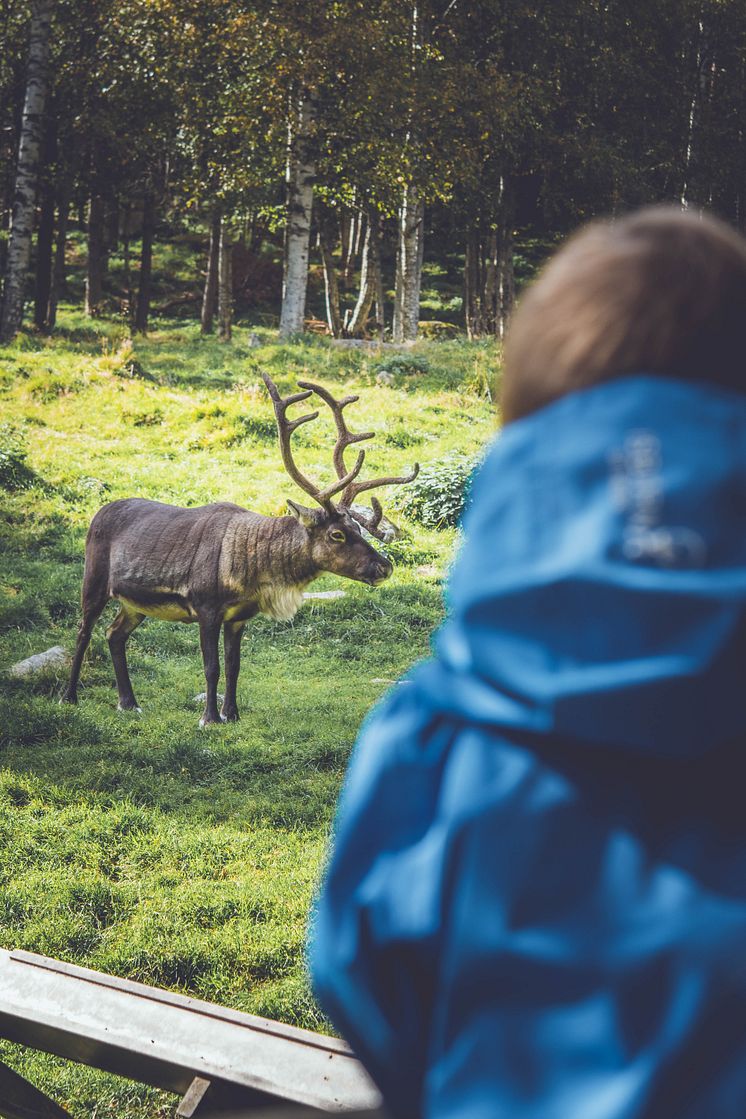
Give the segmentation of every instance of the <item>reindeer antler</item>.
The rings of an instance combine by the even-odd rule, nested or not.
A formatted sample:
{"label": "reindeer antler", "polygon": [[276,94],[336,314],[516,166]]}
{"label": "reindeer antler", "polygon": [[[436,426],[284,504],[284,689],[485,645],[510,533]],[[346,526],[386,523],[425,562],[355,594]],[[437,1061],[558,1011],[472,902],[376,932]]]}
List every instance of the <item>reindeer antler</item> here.
{"label": "reindeer antler", "polygon": [[[296,484],[325,508],[332,507],[331,498],[352,483],[362,468],[365,452],[360,450],[355,466],[348,472],[341,474],[337,468],[338,480],[323,489],[302,474],[293,459],[290,444],[290,438],[294,430],[302,424],[315,419],[318,415],[318,410],[290,421],[286,414],[288,406],[306,399],[313,394],[311,389],[282,398],[275,384],[269,376],[263,372],[262,376],[273,403],[278,430],[281,454],[285,468]],[[338,460],[335,456],[335,468]],[[298,383],[303,388],[303,383]]]}
{"label": "reindeer antler", "polygon": [[322,386],[308,381],[299,381],[298,386],[310,393],[316,393],[329,407],[332,412],[337,430],[337,439],[333,454],[333,462],[343,491],[339,504],[347,509],[355,519],[374,535],[379,536],[377,529],[383,514],[380,502],[375,498],[371,498],[372,516],[368,517],[356,510],[351,509],[352,503],[359,493],[386,485],[405,484],[414,480],[419,471],[419,464],[415,463],[412,472],[405,476],[391,476],[360,482],[355,482],[359,469],[353,469],[351,478],[346,472],[344,460],[344,452],[349,445],[372,438],[375,432],[351,433],[346,424],[343,414],[344,407],[359,400],[358,395],[352,395],[336,400],[329,391]]}

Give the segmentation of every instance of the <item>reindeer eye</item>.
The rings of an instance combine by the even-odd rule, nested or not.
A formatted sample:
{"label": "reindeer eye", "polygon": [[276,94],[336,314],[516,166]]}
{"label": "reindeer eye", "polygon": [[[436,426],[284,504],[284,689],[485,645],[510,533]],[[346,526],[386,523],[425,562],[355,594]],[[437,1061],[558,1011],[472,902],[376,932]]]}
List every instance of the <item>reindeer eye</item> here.
{"label": "reindeer eye", "polygon": [[329,535],[333,541],[342,543],[346,541],[345,533],[340,530],[331,530]]}

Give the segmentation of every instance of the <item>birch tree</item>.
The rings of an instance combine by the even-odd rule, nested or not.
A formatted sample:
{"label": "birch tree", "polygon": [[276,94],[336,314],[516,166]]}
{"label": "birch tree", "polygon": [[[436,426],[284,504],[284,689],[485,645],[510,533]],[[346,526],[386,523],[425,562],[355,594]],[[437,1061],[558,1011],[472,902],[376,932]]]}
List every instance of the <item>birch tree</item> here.
{"label": "birch tree", "polygon": [[35,0],[32,6],[28,68],[15,182],[14,203],[12,213],[0,318],[0,342],[7,342],[17,333],[22,321],[25,284],[29,267],[38,177],[38,166],[43,124],[43,117],[48,85],[48,68],[53,4],[51,0]]}
{"label": "birch tree", "polygon": [[361,279],[359,295],[348,326],[349,336],[358,337],[365,334],[371,310],[376,304],[376,333],[381,336],[383,328],[383,305],[380,251],[380,243],[381,233],[379,212],[372,206],[368,211],[361,270]]}
{"label": "birch tree", "polygon": [[398,236],[396,270],[396,286],[393,325],[393,338],[397,343],[416,339],[418,331],[421,280],[424,249],[424,203],[416,186],[410,183],[404,187],[398,218]]}
{"label": "birch tree", "polygon": [[222,219],[220,225],[218,268],[218,339],[222,342],[230,342],[232,335],[233,303],[233,270],[232,266],[233,250],[233,243],[231,233],[226,220]]}
{"label": "birch tree", "polygon": [[282,304],[279,331],[280,338],[286,338],[303,330],[306,300],[313,193],[316,169],[311,150],[311,137],[315,114],[311,97],[307,91],[303,90],[293,96],[289,114],[287,163],[286,168],[286,205],[287,221],[285,239]]}

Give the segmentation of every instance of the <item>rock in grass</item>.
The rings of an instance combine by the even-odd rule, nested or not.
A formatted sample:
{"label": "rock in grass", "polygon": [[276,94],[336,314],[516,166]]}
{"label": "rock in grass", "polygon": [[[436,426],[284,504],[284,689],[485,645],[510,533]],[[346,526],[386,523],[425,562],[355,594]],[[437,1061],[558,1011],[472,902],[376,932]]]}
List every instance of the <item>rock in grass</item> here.
{"label": "rock in grass", "polygon": [[338,599],[346,596],[346,592],[342,590],[327,590],[329,591],[307,592],[303,592],[303,599],[316,599],[325,600]]}
{"label": "rock in grass", "polygon": [[49,667],[65,667],[69,659],[63,646],[55,646],[43,652],[33,655],[11,666],[8,673],[12,676],[24,677],[38,672]]}

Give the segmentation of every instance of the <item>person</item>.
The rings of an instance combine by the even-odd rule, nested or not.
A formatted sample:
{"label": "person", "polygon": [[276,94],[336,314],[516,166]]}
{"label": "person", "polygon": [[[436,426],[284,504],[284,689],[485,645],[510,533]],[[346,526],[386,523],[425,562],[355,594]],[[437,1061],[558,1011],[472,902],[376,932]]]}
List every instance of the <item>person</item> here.
{"label": "person", "polygon": [[520,302],[506,342],[503,400],[505,426],[478,472],[464,526],[465,541],[450,578],[449,610],[432,652],[366,721],[353,755],[338,809],[334,841],[310,928],[309,963],[319,1002],[372,1073],[393,1116],[410,1119],[742,1119],[746,1114],[746,287],[746,242],[714,218],[655,208],[585,228],[563,247]]}

